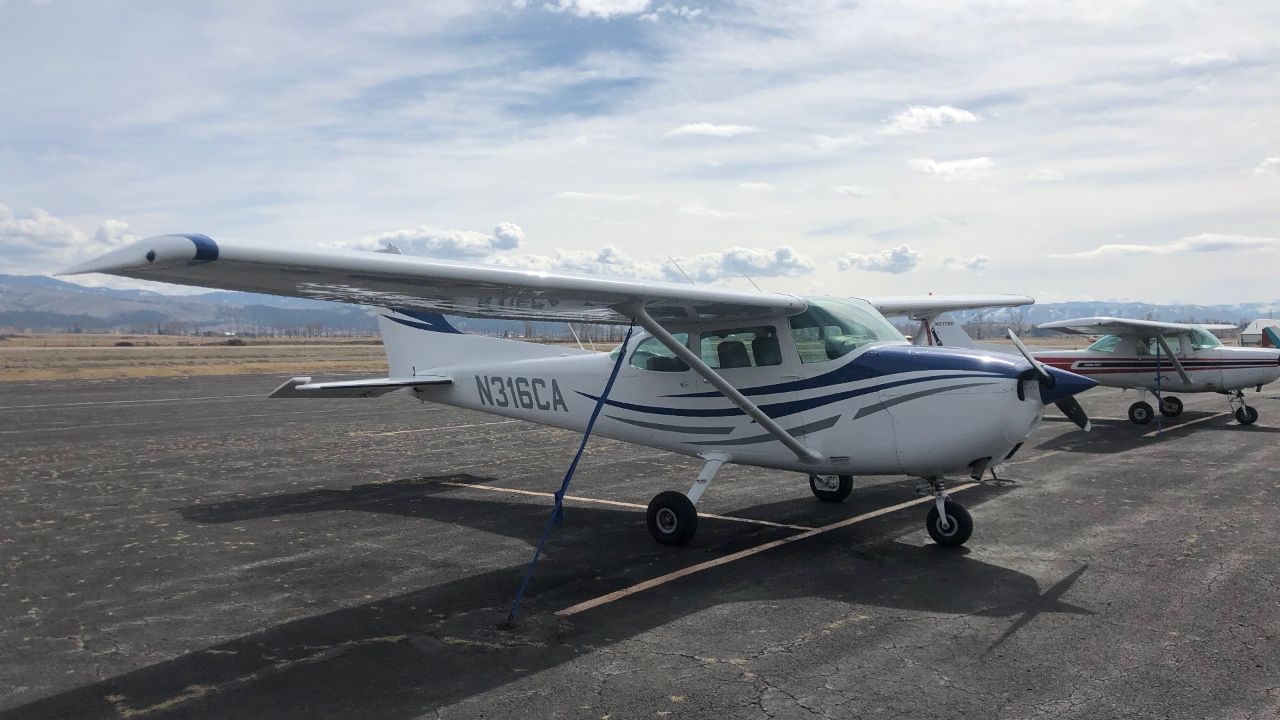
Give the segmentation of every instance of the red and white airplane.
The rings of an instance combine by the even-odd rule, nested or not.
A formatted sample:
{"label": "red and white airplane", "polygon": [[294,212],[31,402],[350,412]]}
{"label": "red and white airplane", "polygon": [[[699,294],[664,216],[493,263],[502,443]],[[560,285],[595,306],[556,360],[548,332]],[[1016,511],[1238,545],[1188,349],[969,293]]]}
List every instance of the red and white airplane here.
{"label": "red and white airplane", "polygon": [[1129,407],[1128,417],[1134,424],[1145,425],[1154,418],[1154,410],[1146,400],[1148,391],[1155,396],[1161,413],[1167,417],[1177,417],[1183,410],[1183,403],[1169,392],[1189,393],[1214,392],[1226,395],[1240,425],[1251,425],[1258,419],[1257,410],[1245,403],[1244,388],[1255,387],[1259,393],[1263,386],[1280,379],[1280,349],[1227,347],[1209,331],[1237,330],[1235,325],[1201,325],[1102,317],[1089,317],[1040,324],[1038,328],[1078,334],[1104,335],[1084,350],[1044,351],[1033,354],[1036,360],[1048,366],[1088,377],[1105,386],[1137,389],[1141,397]]}

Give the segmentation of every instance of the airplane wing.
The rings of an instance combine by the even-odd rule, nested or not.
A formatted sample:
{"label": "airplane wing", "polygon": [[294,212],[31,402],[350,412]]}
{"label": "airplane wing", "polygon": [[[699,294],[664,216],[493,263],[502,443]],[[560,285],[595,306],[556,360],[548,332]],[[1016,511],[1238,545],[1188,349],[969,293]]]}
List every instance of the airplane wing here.
{"label": "airplane wing", "polygon": [[908,316],[914,319],[934,317],[944,312],[995,307],[1013,307],[1034,304],[1035,300],[1029,296],[1019,295],[998,295],[944,296],[927,295],[921,296],[871,297],[863,298],[885,316]]}
{"label": "airplane wing", "polygon": [[1189,324],[1107,317],[1089,317],[1050,322],[1037,325],[1037,329],[1051,329],[1074,334],[1096,334],[1129,335],[1154,332],[1182,332],[1197,328],[1213,331],[1233,331],[1239,329],[1234,325],[1212,324]]}
{"label": "airplane wing", "polygon": [[628,324],[632,320],[612,309],[619,304],[641,302],[651,317],[659,321],[790,316],[804,311],[808,303],[790,295],[637,280],[618,279],[535,271],[375,252],[278,248],[249,243],[216,242],[203,234],[157,236],[145,239],[58,273],[62,275],[97,272],[152,281],[468,316],[528,320]]}

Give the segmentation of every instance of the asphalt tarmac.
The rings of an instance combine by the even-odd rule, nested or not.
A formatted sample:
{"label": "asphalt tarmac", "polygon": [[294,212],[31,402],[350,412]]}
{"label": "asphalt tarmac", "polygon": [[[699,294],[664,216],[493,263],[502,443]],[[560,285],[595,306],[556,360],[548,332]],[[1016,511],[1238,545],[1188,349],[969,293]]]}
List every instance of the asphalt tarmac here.
{"label": "asphalt tarmac", "polygon": [[977,525],[966,549],[936,548],[925,532],[911,478],[862,479],[843,505],[820,504],[799,475],[727,466],[702,498],[700,532],[687,548],[659,547],[645,531],[643,506],[661,489],[687,489],[699,467],[694,460],[602,439],[592,441],[532,584],[514,629],[501,628],[577,439],[576,434],[419,402],[404,392],[373,400],[267,400],[279,377],[217,378],[0,384],[0,718],[807,718],[811,717],[1014,718],[1275,718],[1280,709],[1280,388],[1247,395],[1262,415],[1258,426],[1238,427],[1221,396],[1188,395],[1183,417],[1139,429],[1122,418],[1133,395],[1098,388],[1079,398],[1096,422],[1091,435],[1051,416],[994,482],[957,492]]}

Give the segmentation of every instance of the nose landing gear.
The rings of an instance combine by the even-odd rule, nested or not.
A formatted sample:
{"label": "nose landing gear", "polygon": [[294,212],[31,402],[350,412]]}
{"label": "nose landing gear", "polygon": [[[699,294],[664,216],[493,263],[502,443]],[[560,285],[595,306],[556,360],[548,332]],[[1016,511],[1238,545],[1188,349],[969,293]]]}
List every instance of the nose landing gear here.
{"label": "nose landing gear", "polygon": [[935,501],[926,518],[926,528],[931,538],[941,546],[956,547],[963,545],[972,535],[973,523],[971,516],[963,506],[951,500],[947,495],[943,478],[929,478],[928,481],[933,490]]}
{"label": "nose landing gear", "polygon": [[1235,418],[1240,425],[1247,426],[1254,424],[1258,419],[1259,415],[1257,410],[1251,406],[1247,405],[1243,390],[1235,390],[1227,393],[1230,407],[1233,409]]}

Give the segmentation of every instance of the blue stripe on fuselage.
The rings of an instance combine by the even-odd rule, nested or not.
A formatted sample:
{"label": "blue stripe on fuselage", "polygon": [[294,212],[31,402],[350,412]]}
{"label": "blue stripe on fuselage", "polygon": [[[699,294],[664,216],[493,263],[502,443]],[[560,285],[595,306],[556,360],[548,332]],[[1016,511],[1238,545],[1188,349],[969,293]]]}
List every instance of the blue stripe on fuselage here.
{"label": "blue stripe on fuselage", "polygon": [[[744,395],[762,395],[821,388],[908,372],[931,371],[978,371],[1015,379],[1031,366],[1020,359],[999,354],[959,348],[923,347],[904,345],[888,345],[869,349],[837,369],[809,378],[781,383],[740,389]],[[716,397],[721,394],[717,391],[707,391],[663,396],[682,398]]]}

